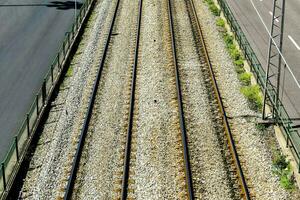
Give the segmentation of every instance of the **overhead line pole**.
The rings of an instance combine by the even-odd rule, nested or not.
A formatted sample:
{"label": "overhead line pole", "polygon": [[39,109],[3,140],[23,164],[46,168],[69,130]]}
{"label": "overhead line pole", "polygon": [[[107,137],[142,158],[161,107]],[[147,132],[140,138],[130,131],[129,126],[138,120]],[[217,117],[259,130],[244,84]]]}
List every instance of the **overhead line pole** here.
{"label": "overhead line pole", "polygon": [[[269,42],[268,55],[268,59],[266,72],[264,92],[263,111],[262,119],[267,119],[266,112],[266,106],[268,102],[271,103],[272,113],[272,118],[277,120],[278,116],[277,110],[279,107],[279,95],[280,91],[281,73],[282,58],[281,57],[283,37],[284,22],[285,8],[285,0],[277,0],[273,0],[273,13],[271,23],[271,32]],[[273,95],[267,92],[272,90],[274,89],[276,93]],[[278,45],[278,50],[277,48]],[[281,5],[280,2],[281,1]]]}

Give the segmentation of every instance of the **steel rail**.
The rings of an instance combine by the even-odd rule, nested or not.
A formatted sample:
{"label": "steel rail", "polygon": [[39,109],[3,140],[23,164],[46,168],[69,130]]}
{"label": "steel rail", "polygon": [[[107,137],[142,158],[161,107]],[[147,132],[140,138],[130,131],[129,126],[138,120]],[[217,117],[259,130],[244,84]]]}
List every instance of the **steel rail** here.
{"label": "steel rail", "polygon": [[203,35],[202,29],[200,25],[200,24],[193,0],[188,0],[191,4],[192,12],[195,18],[197,27],[198,35],[199,35],[206,62],[208,65],[211,78],[211,79],[218,103],[219,109],[222,114],[222,119],[230,149],[231,153],[232,156],[236,167],[243,198],[247,200],[251,200],[250,195],[246,181],[246,179],[244,175],[238,155],[233,137],[228,120],[219,89],[215,75],[211,62]]}
{"label": "steel rail", "polygon": [[139,0],[139,9],[138,18],[137,31],[135,49],[134,62],[132,75],[131,90],[130,102],[129,119],[128,127],[127,132],[126,144],[124,161],[123,176],[122,183],[121,196],[122,200],[124,200],[127,198],[128,190],[128,180],[129,176],[130,158],[131,147],[132,129],[133,125],[134,107],[135,97],[136,77],[138,61],[138,53],[139,49],[140,33],[141,26],[142,8],[143,0]]}
{"label": "steel rail", "polygon": [[169,21],[171,36],[172,49],[173,57],[173,62],[175,70],[176,82],[177,94],[179,113],[181,136],[183,148],[184,161],[185,167],[185,173],[187,188],[188,194],[188,198],[191,200],[195,199],[194,198],[194,194],[193,187],[191,170],[190,165],[190,161],[188,147],[186,128],[185,124],[183,106],[181,88],[179,72],[178,66],[176,49],[175,36],[173,26],[174,28],[173,19],[173,15],[171,5],[171,0],[168,0]]}
{"label": "steel rail", "polygon": [[92,114],[92,112],[97,92],[102,72],[106,58],[107,53],[112,34],[119,5],[120,1],[121,0],[117,0],[117,2],[114,13],[112,21],[110,27],[109,34],[108,34],[104,50],[102,56],[97,75],[96,79],[93,86],[92,94],[89,100],[89,106],[88,104],[87,114],[85,118],[83,126],[80,134],[80,138],[77,147],[75,156],[72,165],[71,174],[68,180],[66,191],[64,196],[64,200],[68,200],[71,199],[72,193],[74,186],[79,163],[86,134],[87,134],[89,124]]}

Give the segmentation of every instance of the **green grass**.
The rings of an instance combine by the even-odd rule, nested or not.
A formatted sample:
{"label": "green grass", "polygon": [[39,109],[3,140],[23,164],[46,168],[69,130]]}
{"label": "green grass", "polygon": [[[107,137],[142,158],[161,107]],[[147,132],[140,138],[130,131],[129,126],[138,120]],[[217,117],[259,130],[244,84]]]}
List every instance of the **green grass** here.
{"label": "green grass", "polygon": [[218,6],[212,5],[210,5],[209,8],[214,15],[216,16],[220,16],[220,10],[216,7]]}
{"label": "green grass", "polygon": [[224,28],[225,26],[225,22],[222,18],[218,17],[220,18],[217,18],[216,23],[217,26],[222,27]]}
{"label": "green grass", "polygon": [[245,72],[244,72],[239,75],[239,79],[242,83],[243,85],[248,86],[251,84],[251,73]]}
{"label": "green grass", "polygon": [[213,0],[205,0],[205,1],[208,5],[209,6],[209,10],[214,14],[212,15],[219,16],[220,15],[220,11],[216,5],[214,4]]}
{"label": "green grass", "polygon": [[255,126],[257,130],[258,128],[258,130],[263,132],[267,130],[267,125],[260,123],[256,123]]}
{"label": "green grass", "polygon": [[234,61],[234,64],[239,67],[242,67],[242,69],[244,65],[244,61],[241,57],[240,59]]}
{"label": "green grass", "polygon": [[241,59],[242,59],[242,56],[239,50],[234,46],[229,50],[231,56],[234,61]]}
{"label": "green grass", "polygon": [[251,106],[255,109],[261,109],[262,107],[262,97],[260,93],[260,89],[258,85],[251,85],[249,86],[245,86],[241,87],[241,92],[249,101]]}
{"label": "green grass", "polygon": [[276,153],[273,159],[274,172],[279,176],[280,180],[280,185],[287,190],[292,190],[296,187],[294,185],[295,181],[294,177],[289,161],[286,160],[286,156],[279,152],[276,152]]}
{"label": "green grass", "polygon": [[280,185],[287,190],[293,190],[295,188],[293,175],[289,175],[289,172],[288,174],[280,176]]}
{"label": "green grass", "polygon": [[228,34],[229,33],[225,33],[223,37],[224,41],[225,41],[226,47],[229,51],[230,55],[234,61],[234,62],[238,61],[240,63],[236,63],[241,65],[243,65],[244,59],[243,61],[243,57],[242,55],[235,44],[234,44],[233,40],[234,42],[234,38],[233,36]]}
{"label": "green grass", "polygon": [[273,163],[274,167],[276,167],[278,169],[283,170],[287,168],[288,167],[288,163],[286,161],[286,156],[280,153],[276,153],[273,159]]}
{"label": "green grass", "polygon": [[70,66],[68,69],[68,70],[66,74],[67,77],[71,77],[73,74],[73,67]]}
{"label": "green grass", "polygon": [[242,67],[244,66],[235,65],[235,71],[239,74],[245,73],[246,72],[244,68]]}
{"label": "green grass", "polygon": [[227,48],[229,48],[229,49],[233,47],[231,47],[233,44],[233,38],[234,40],[233,36],[232,36],[227,33],[225,33],[223,37]]}
{"label": "green grass", "polygon": [[[244,58],[242,54],[234,42],[234,37],[228,33],[227,32],[225,28],[225,22],[222,18],[218,17],[216,20],[216,25],[220,27],[222,27],[218,30],[223,34],[223,37],[226,47],[235,66],[235,71],[237,72],[239,80],[240,80],[243,86],[242,86],[240,90],[243,95],[247,98],[250,104],[250,107],[255,110],[258,110],[262,108],[262,97],[260,91],[260,89],[258,85],[251,85],[251,74],[246,72],[244,68]],[[213,1],[214,0],[203,0],[207,3],[210,10],[215,16],[219,16],[220,15],[220,11],[216,6]]]}

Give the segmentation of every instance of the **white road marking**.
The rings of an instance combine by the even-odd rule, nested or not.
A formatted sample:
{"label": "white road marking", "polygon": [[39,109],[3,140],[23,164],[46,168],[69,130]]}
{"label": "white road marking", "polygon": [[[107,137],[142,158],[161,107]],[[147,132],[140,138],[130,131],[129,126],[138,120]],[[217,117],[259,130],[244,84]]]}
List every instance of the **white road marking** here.
{"label": "white road marking", "polygon": [[[270,10],[269,13],[272,17],[273,15],[273,14]],[[274,20],[278,23],[279,23],[279,20],[277,19]],[[275,18],[275,17],[274,16],[274,18]]]}
{"label": "white road marking", "polygon": [[288,35],[288,37],[298,50],[300,51],[300,47],[290,35]]}

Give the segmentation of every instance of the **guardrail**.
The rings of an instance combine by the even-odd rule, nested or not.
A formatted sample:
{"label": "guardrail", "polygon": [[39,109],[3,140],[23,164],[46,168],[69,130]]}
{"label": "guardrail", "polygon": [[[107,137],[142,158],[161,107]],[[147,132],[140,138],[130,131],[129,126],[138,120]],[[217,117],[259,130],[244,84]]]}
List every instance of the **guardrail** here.
{"label": "guardrail", "polygon": [[[253,73],[257,81],[261,88],[265,88],[265,71],[263,68],[246,37],[233,14],[230,8],[225,0],[217,0],[226,19],[229,24],[234,35],[246,59],[250,65],[251,70]],[[292,128],[293,127],[293,123],[287,112],[284,107],[284,106],[280,100],[278,108],[274,111],[278,117],[278,123],[280,126],[285,138],[287,142],[287,146],[291,147],[292,152],[296,161],[298,165],[298,172],[300,172],[300,157],[299,153],[300,149],[300,137],[298,131]],[[274,104],[276,103],[271,100],[275,99],[276,91],[272,85],[273,84],[268,84],[267,93],[268,97],[270,97],[272,105],[276,105]]]}
{"label": "guardrail", "polygon": [[85,0],[77,15],[76,19],[66,34],[63,42],[60,47],[58,52],[49,68],[41,87],[38,91],[34,100],[29,110],[10,147],[4,159],[1,163],[0,172],[0,199],[5,198],[9,190],[12,185],[18,171],[21,163],[31,142],[31,141],[49,101],[54,89],[58,82],[63,71],[69,55],[79,34],[83,27],[86,17],[90,11],[92,6],[93,6],[94,0]]}

